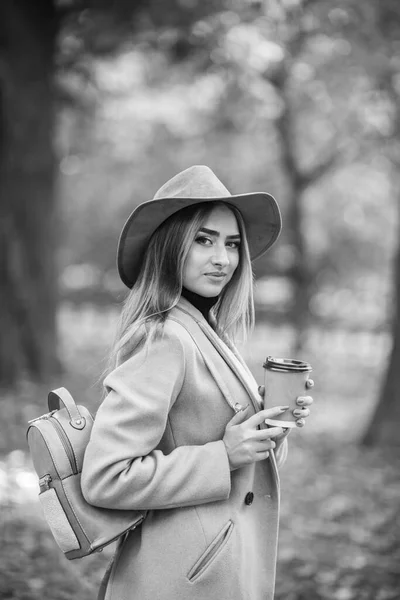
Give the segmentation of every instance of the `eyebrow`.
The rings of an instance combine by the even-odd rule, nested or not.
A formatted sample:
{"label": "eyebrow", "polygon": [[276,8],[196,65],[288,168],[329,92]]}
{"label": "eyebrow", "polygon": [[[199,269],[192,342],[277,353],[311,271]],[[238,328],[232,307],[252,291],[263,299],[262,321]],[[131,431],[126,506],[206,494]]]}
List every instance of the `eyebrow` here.
{"label": "eyebrow", "polygon": [[[218,237],[220,234],[220,232],[203,227],[199,230],[199,232],[203,232],[209,234],[209,235],[213,235]],[[227,236],[226,235],[226,239],[240,239],[240,234],[236,234]]]}

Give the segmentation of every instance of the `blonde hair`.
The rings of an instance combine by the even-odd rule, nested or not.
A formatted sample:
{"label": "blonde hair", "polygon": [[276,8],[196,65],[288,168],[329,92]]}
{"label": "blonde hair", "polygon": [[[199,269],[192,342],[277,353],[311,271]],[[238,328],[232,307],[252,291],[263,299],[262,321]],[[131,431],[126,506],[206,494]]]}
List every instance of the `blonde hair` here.
{"label": "blonde hair", "polygon": [[253,274],[243,218],[239,210],[228,202],[214,201],[192,205],[178,211],[163,222],[153,234],[145,253],[138,278],[127,297],[121,313],[110,358],[109,371],[127,360],[136,347],[138,330],[145,324],[146,330],[145,345],[150,344],[158,335],[162,335],[163,326],[170,310],[177,304],[181,296],[185,261],[197,233],[209,215],[216,206],[224,206],[230,209],[236,217],[241,238],[239,250],[239,263],[231,279],[224,289],[212,310],[216,321],[216,331],[232,343],[240,333],[244,339],[254,324]]}

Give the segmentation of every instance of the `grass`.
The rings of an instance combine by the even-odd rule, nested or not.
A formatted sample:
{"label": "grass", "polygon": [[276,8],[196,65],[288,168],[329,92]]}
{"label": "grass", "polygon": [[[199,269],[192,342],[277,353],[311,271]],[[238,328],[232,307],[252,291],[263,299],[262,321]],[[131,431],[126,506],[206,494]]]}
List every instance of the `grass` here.
{"label": "grass", "polygon": [[[315,332],[302,357],[313,364],[315,406],[306,428],[291,432],[289,458],[281,473],[282,501],[276,600],[398,600],[400,596],[400,523],[400,454],[396,451],[361,448],[357,442],[369,420],[376,401],[388,348],[387,339],[355,338],[341,331],[325,335]],[[36,499],[37,487],[35,478],[31,474],[25,439],[26,421],[46,411],[46,396],[49,389],[64,385],[95,413],[101,394],[101,386],[96,382],[104,366],[107,342],[111,338],[114,319],[113,312],[91,313],[89,308],[79,313],[67,308],[60,314],[61,350],[66,371],[64,376],[41,387],[23,381],[16,393],[5,394],[2,401],[3,421],[8,423],[0,440],[0,498],[1,505],[0,596],[1,600],[66,600],[74,597],[84,600],[94,599],[104,570],[113,548],[85,559],[68,562],[58,549],[43,519]],[[261,324],[242,351],[260,384],[263,376],[262,362],[267,354],[288,355],[291,341],[289,331]]]}

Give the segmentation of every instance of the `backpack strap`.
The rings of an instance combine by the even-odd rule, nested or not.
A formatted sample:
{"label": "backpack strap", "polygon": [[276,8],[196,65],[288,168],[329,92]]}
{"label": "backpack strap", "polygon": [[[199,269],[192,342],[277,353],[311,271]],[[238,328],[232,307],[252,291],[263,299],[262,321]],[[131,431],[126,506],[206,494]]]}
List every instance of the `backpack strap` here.
{"label": "backpack strap", "polygon": [[107,567],[101,582],[100,585],[98,593],[97,600],[104,600],[105,598],[109,580],[111,575],[111,573],[115,560],[115,554],[107,566]]}
{"label": "backpack strap", "polygon": [[118,540],[116,549],[113,556],[108,564],[105,572],[101,581],[98,593],[96,600],[104,600],[106,595],[108,585],[111,575],[113,567],[116,561],[117,556],[120,552],[129,534],[129,530],[121,536]]}
{"label": "backpack strap", "polygon": [[70,423],[73,428],[81,430],[86,426],[86,419],[80,414],[79,409],[71,395],[66,388],[62,387],[51,391],[48,395],[48,406],[50,411],[59,410],[63,404],[70,418]]}

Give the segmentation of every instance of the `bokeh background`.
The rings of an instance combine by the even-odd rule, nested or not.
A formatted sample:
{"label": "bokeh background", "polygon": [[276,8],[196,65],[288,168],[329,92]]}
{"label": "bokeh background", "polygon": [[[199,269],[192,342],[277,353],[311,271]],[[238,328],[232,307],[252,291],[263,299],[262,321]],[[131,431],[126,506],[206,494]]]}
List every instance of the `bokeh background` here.
{"label": "bokeh background", "polygon": [[400,144],[400,6],[396,0],[137,0],[3,0],[0,6],[0,523],[0,599],[28,600],[93,599],[112,549],[72,563],[63,558],[45,524],[37,501],[38,487],[25,439],[28,420],[47,412],[47,391],[63,385],[95,414],[102,397],[101,379],[125,291],[116,274],[115,254],[119,231],[135,205],[150,198],[166,180],[192,164],[208,164],[232,193],[262,190],[274,194],[282,209],[284,228],[279,241],[267,255],[255,263],[257,327],[241,349],[260,384],[266,355],[296,356],[312,362],[315,406],[305,428],[290,433],[290,455],[282,473],[282,510],[276,600],[398,600],[400,596],[400,452],[400,364],[398,227]]}

